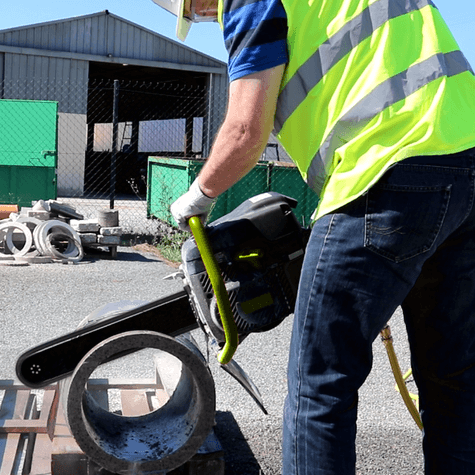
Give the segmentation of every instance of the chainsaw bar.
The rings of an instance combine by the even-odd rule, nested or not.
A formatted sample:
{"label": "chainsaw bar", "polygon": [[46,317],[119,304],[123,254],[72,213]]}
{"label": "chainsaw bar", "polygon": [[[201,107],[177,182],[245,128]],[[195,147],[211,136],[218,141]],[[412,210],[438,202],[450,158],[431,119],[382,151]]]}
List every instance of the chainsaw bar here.
{"label": "chainsaw bar", "polygon": [[[176,336],[197,328],[198,324],[193,313],[187,292],[182,291],[125,312],[108,317],[33,348],[21,355],[17,361],[16,370],[19,380],[27,386],[34,388],[39,388],[53,383],[70,375],[84,356],[98,344],[110,337],[125,332],[137,330],[155,331],[171,336]],[[124,356],[119,353],[116,357]]]}

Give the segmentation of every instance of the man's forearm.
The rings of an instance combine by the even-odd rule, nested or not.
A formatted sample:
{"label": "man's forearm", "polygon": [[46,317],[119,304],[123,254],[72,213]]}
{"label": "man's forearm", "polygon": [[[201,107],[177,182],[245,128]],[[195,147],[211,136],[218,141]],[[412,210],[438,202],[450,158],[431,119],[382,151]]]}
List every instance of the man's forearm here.
{"label": "man's forearm", "polygon": [[251,75],[231,83],[227,114],[222,126],[215,140],[209,157],[199,176],[199,184],[202,191],[210,197],[215,197],[224,192],[249,172],[257,163],[263,151],[272,128],[278,94],[284,68],[283,64],[275,68]]}
{"label": "man's forearm", "polygon": [[237,182],[251,170],[257,163],[261,155],[267,141],[267,137],[254,137],[252,131],[246,129],[237,125],[228,124],[225,122],[221,128],[214,143],[211,153],[200,175],[199,179],[200,187],[205,194],[211,197],[215,197],[224,192]]}

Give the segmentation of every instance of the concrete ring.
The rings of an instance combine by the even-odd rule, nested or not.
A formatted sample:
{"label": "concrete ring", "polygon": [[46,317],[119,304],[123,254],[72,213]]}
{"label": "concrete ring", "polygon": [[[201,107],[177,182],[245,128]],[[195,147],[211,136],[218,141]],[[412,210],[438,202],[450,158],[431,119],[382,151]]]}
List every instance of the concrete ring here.
{"label": "concrete ring", "polygon": [[[8,250],[13,254],[18,256],[22,256],[28,253],[33,243],[33,239],[32,234],[29,228],[25,225],[21,223],[12,222],[8,223],[0,224],[0,231],[6,230],[5,243]],[[20,230],[24,235],[26,240],[25,243],[21,249],[16,248],[15,244],[13,242],[13,232],[15,228]]]}
{"label": "concrete ring", "polygon": [[37,218],[31,217],[20,216],[14,220],[14,222],[24,224],[29,228],[31,232],[38,226],[44,222],[45,221],[42,221]]}
{"label": "concrete ring", "polygon": [[45,247],[42,246],[42,242],[40,240],[40,232],[42,228],[46,225],[46,221],[35,227],[33,231],[33,238],[34,244],[36,248],[40,255],[47,255],[47,251],[46,251]]}
{"label": "concrete ring", "polygon": [[[149,331],[131,331],[111,337],[101,342],[86,354],[76,368],[72,376],[61,383],[63,402],[66,406],[66,413],[71,431],[78,444],[85,454],[102,467],[113,473],[166,473],[186,463],[201,447],[214,425],[216,400],[214,382],[208,367],[202,358],[189,348],[168,335]],[[119,355],[146,348],[155,348],[171,355],[181,361],[181,377],[175,390],[166,404],[155,411],[142,416],[126,417],[108,412],[100,407],[93,397],[86,389],[86,383],[93,372],[99,365]]]}
{"label": "concrete ring", "polygon": [[[52,232],[46,236],[46,249],[48,250],[48,254],[54,257],[61,259],[67,259],[71,261],[80,261],[84,256],[82,245],[73,237],[69,235],[55,232]],[[54,246],[52,242],[53,238],[59,239],[63,239],[68,241],[68,245],[67,249],[63,252],[58,251]]]}
{"label": "concrete ring", "polygon": [[[35,243],[41,254],[45,255],[49,255],[47,245],[46,238],[49,233],[58,232],[65,233],[73,238],[79,245],[82,250],[82,245],[78,234],[72,227],[65,223],[61,221],[57,220],[49,220],[40,225],[35,228],[33,235]],[[75,247],[74,245],[65,251],[68,253],[72,253]]]}

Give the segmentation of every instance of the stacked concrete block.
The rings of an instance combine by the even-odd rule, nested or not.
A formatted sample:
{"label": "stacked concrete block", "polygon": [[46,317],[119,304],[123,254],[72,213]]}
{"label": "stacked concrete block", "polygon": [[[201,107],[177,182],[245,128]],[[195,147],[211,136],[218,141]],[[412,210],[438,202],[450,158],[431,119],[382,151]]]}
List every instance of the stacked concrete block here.
{"label": "stacked concrete block", "polygon": [[122,228],[117,226],[112,227],[100,227],[100,233],[98,237],[98,243],[110,245],[116,245],[120,244],[120,241],[122,233]]}
{"label": "stacked concrete block", "polygon": [[97,220],[92,219],[86,220],[80,220],[72,219],[70,222],[71,227],[80,233],[95,233],[99,232],[100,226],[97,221]]}
{"label": "stacked concrete block", "polygon": [[95,244],[97,241],[97,234],[95,233],[90,233],[80,232],[79,235],[83,246],[87,246],[89,244]]}
{"label": "stacked concrete block", "polygon": [[83,219],[84,217],[73,208],[70,206],[63,203],[52,200],[44,201],[40,200],[32,203],[32,207],[22,207],[20,211],[20,215],[38,219],[44,221],[52,219],[58,219],[68,223],[70,219]]}
{"label": "stacked concrete block", "polygon": [[96,220],[91,219],[89,220],[71,220],[70,224],[73,229],[78,232],[83,246],[85,246],[88,244],[97,244],[97,235],[99,231],[100,227]]}
{"label": "stacked concrete block", "polygon": [[82,244],[85,248],[90,247],[107,247],[111,250],[112,257],[116,257],[117,251],[117,246],[120,245],[122,233],[122,228],[118,226],[118,218],[112,223],[117,225],[115,226],[107,226],[101,225],[101,215],[97,219],[77,220],[72,219],[70,222],[71,227],[79,233]]}
{"label": "stacked concrete block", "polygon": [[102,227],[96,219],[90,219],[88,220],[71,220],[70,223],[71,227],[77,231],[84,246],[96,244],[101,244],[105,246],[120,245],[120,242],[122,234],[122,228],[118,226],[110,227]]}
{"label": "stacked concrete block", "polygon": [[45,210],[35,210],[31,208],[22,208],[21,211],[21,215],[29,218],[33,218],[38,219],[42,221],[46,221],[52,219],[52,214],[49,212]]}

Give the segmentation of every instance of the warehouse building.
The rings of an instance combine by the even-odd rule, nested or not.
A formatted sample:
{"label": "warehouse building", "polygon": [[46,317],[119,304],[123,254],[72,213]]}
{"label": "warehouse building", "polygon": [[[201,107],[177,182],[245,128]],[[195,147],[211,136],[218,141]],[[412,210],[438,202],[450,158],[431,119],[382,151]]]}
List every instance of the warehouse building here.
{"label": "warehouse building", "polygon": [[[83,196],[108,190],[112,172],[117,174],[117,188],[119,192],[131,175],[143,173],[146,157],[151,154],[164,154],[187,158],[206,157],[224,114],[228,83],[226,64],[106,11],[95,14],[4,30],[0,30],[0,99],[58,101],[57,188],[58,196]],[[111,168],[111,162],[118,165],[116,171]]]}

